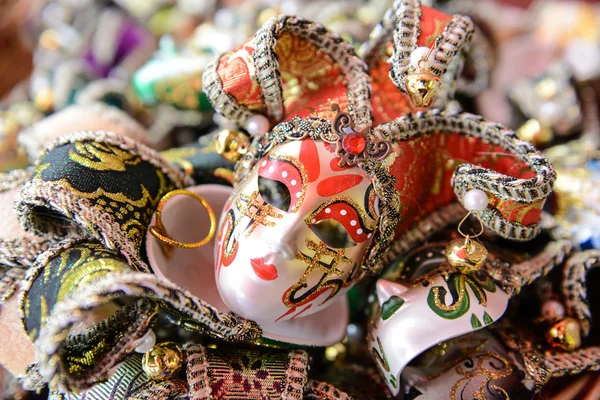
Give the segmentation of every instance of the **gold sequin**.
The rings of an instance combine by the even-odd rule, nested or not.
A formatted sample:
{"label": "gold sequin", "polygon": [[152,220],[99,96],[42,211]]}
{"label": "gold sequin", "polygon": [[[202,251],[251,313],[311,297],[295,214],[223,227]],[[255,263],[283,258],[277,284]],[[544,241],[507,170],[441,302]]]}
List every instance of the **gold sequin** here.
{"label": "gold sequin", "polygon": [[269,217],[277,219],[283,218],[283,215],[277,212],[275,207],[258,200],[259,192],[255,191],[249,196],[241,193],[240,198],[236,202],[236,206],[242,215],[249,217],[251,221],[246,233],[246,237],[249,237],[257,226],[262,225],[269,227],[274,227],[277,223],[267,220]]}
{"label": "gold sequin", "polygon": [[[315,291],[319,291],[322,288],[326,287],[330,276],[335,275],[342,277],[346,274],[337,267],[346,264],[352,264],[352,260],[345,256],[345,249],[334,250],[329,248],[322,242],[317,243],[309,239],[306,239],[306,246],[316,254],[311,257],[299,251],[294,257],[308,265],[302,276],[297,282],[284,293],[283,302],[289,308],[300,305],[292,303],[290,297],[296,290],[306,286],[307,278],[313,271],[318,270],[325,272],[326,276],[321,280],[318,287]],[[322,257],[327,257],[331,258],[330,264],[323,265]]]}
{"label": "gold sequin", "polygon": [[[484,400],[487,398],[485,394],[486,388],[492,389],[498,393],[502,393],[505,397],[505,399],[509,399],[508,393],[502,388],[496,385],[490,384],[491,381],[507,377],[511,374],[513,369],[510,363],[506,359],[495,353],[489,352],[485,352],[474,356],[475,360],[470,359],[472,363],[476,362],[476,366],[472,369],[466,371],[464,368],[465,361],[458,365],[455,370],[457,374],[464,376],[453,387],[451,391],[451,399],[456,400],[459,388],[475,378],[484,377],[479,386],[478,390],[472,394],[476,400]],[[493,366],[494,370],[486,369],[486,365],[492,365],[493,361],[501,362],[501,366]]]}
{"label": "gold sequin", "polygon": [[289,156],[277,155],[269,156],[269,160],[282,161],[287,162],[291,164],[300,172],[301,178],[301,194],[297,201],[295,205],[290,211],[293,212],[297,212],[300,208],[305,198],[307,190],[308,180],[308,176],[306,170],[304,166],[297,158]]}

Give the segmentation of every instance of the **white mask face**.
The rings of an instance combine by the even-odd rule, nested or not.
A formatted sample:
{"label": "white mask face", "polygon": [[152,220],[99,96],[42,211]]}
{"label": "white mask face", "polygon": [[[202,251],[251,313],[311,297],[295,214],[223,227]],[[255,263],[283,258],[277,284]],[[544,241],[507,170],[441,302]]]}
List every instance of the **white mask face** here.
{"label": "white mask face", "polygon": [[224,208],[217,241],[215,271],[218,288],[223,300],[235,313],[252,320],[269,324],[309,315],[324,309],[345,293],[362,276],[361,263],[376,228],[375,197],[370,181],[358,167],[338,167],[339,159],[331,147],[324,142],[306,139],[275,146],[264,159],[260,160],[237,187]]}

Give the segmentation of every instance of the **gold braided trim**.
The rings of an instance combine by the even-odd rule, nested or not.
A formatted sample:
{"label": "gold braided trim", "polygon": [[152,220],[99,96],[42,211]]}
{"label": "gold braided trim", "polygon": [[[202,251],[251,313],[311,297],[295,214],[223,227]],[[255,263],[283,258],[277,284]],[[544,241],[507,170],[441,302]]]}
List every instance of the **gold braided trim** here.
{"label": "gold braided trim", "polygon": [[591,320],[592,317],[588,302],[586,281],[588,272],[593,268],[600,266],[600,250],[590,250],[583,252],[578,252],[569,257],[563,268],[563,280],[561,285],[561,289],[567,310],[568,314],[578,319],[584,335],[588,335],[590,330]]}

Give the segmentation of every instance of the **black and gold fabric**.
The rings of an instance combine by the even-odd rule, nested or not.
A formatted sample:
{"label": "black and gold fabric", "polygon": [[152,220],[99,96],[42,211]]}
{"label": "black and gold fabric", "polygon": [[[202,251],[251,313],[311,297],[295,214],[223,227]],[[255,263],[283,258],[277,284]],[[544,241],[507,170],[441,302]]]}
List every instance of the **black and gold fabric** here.
{"label": "black and gold fabric", "polygon": [[200,137],[197,142],[184,146],[167,150],[160,153],[161,156],[183,171],[187,175],[193,178],[197,184],[209,184],[214,183],[219,184],[230,185],[227,175],[231,174],[235,164],[218,154],[215,143],[216,133]]}
{"label": "black and gold fabric", "polygon": [[82,241],[64,249],[57,249],[56,254],[47,264],[34,266],[27,275],[27,283],[24,288],[22,306],[24,327],[32,340],[36,339],[40,330],[56,303],[67,300],[80,290],[90,285],[110,272],[123,272],[130,269],[124,259],[98,241],[94,240],[86,241]]}
{"label": "black and gold fabric", "polygon": [[[96,240],[81,237],[66,240],[48,250],[40,256],[37,263],[28,271],[21,295],[20,303],[23,326],[32,340],[36,342],[51,318],[55,325],[67,326],[61,333],[60,347],[54,354],[53,363],[59,363],[64,373],[59,379],[71,387],[85,389],[108,378],[109,372],[129,354],[132,343],[141,338],[150,327],[159,310],[158,303],[143,299],[132,299],[112,302],[108,297],[99,304],[92,301],[87,304],[81,304],[82,308],[88,307],[88,314],[60,311],[81,293],[92,287],[108,275],[128,273],[131,269],[122,257]],[[75,319],[79,320],[77,326],[72,329],[68,324]]]}
{"label": "black and gold fabric", "polygon": [[43,153],[38,160],[33,178],[21,188],[21,200],[17,203],[16,210],[21,223],[29,231],[40,236],[58,239],[76,234],[93,236],[110,249],[116,249],[125,256],[134,268],[149,273],[148,267],[138,253],[152,215],[162,197],[169,191],[192,184],[192,180],[152,150],[129,139],[105,132],[81,132],[60,139]]}

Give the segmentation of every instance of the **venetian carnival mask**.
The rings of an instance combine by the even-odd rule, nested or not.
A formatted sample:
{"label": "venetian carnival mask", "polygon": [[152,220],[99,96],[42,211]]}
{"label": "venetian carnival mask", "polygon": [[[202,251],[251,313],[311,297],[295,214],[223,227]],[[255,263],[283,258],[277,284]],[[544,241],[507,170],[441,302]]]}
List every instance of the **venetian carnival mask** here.
{"label": "venetian carnival mask", "polygon": [[[220,294],[227,305],[241,315],[261,322],[274,322],[311,314],[329,305],[332,300],[346,292],[362,275],[361,262],[376,226],[376,199],[370,179],[357,167],[339,167],[339,158],[328,143],[309,138],[284,144],[274,149],[258,163],[237,187],[224,209],[217,247],[216,277]],[[249,301],[255,298],[264,298],[260,303]]]}

